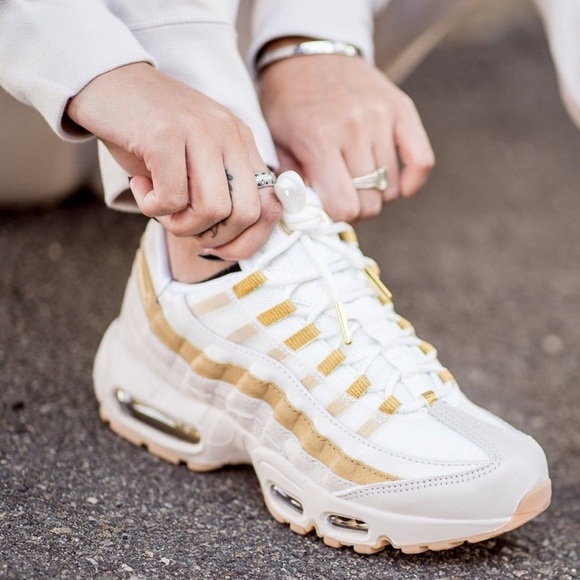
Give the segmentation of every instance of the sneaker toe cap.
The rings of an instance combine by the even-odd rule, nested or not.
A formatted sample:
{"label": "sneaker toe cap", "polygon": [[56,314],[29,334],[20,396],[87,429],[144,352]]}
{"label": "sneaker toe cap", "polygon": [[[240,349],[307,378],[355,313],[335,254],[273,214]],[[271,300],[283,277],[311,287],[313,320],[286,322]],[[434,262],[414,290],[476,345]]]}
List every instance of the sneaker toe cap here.
{"label": "sneaker toe cap", "polygon": [[438,419],[480,447],[490,459],[475,466],[444,475],[402,480],[383,484],[361,487],[346,494],[349,498],[367,505],[412,516],[461,521],[489,521],[490,525],[495,521],[499,525],[512,517],[524,497],[549,479],[546,457],[542,449],[534,439],[514,429],[499,428],[488,422],[480,421],[458,409],[440,402],[430,410]]}

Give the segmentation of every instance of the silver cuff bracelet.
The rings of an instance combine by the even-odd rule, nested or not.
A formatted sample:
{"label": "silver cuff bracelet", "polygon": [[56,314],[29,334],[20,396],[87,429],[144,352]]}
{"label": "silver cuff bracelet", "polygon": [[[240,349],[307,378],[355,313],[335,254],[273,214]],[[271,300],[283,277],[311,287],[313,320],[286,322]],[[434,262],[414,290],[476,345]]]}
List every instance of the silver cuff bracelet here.
{"label": "silver cuff bracelet", "polygon": [[324,55],[339,55],[351,57],[362,56],[361,50],[355,46],[342,41],[332,40],[313,40],[285,46],[263,52],[256,61],[256,70],[260,74],[266,67],[275,62],[297,56]]}

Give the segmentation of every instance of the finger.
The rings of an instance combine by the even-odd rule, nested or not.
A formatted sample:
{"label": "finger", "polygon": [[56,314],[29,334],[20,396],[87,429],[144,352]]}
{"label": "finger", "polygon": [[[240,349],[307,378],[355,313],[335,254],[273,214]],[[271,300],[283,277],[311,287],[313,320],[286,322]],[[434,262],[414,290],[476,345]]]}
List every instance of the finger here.
{"label": "finger", "polygon": [[255,174],[268,171],[268,170],[257,149],[250,129],[245,124],[240,124],[239,129],[240,145],[227,153],[225,158],[226,174],[231,202],[231,213],[227,219],[214,226],[199,239],[206,249],[215,248],[231,242],[260,219],[262,209]]}
{"label": "finger", "polygon": [[276,150],[278,157],[279,164],[278,167],[279,174],[285,171],[292,170],[296,172],[300,175],[304,175],[304,171],[301,164],[291,152],[287,149],[279,145],[276,145]]}
{"label": "finger", "polygon": [[428,137],[414,104],[410,100],[406,101],[404,113],[400,114],[395,125],[395,139],[403,166],[401,173],[400,192],[403,197],[409,197],[415,194],[424,184],[435,163],[435,157]]}
{"label": "finger", "polygon": [[188,224],[190,231],[189,235],[200,235],[222,221],[228,219],[232,211],[232,201],[229,191],[229,187],[222,149],[208,149],[201,151],[197,143],[188,143],[186,150],[189,180],[189,193],[190,203],[195,219]]}
{"label": "finger", "polygon": [[[352,178],[364,176],[374,171],[377,167],[372,149],[359,143],[353,143],[344,153],[345,163]],[[359,198],[360,208],[360,212],[356,219],[365,219],[377,215],[381,210],[383,205],[381,192],[379,190],[370,188],[364,189],[356,188]]]}
{"label": "finger", "polygon": [[249,258],[262,248],[271,235],[280,218],[282,207],[274,192],[272,187],[259,190],[261,212],[259,220],[243,232],[233,241],[220,247],[213,249],[211,253],[227,261],[237,261]]}
{"label": "finger", "polygon": [[201,245],[207,249],[215,248],[231,242],[260,218],[261,210],[255,176],[249,164],[247,157],[244,164],[233,161],[226,161],[226,177],[231,199],[231,213],[227,218],[215,224],[198,236]]}
{"label": "finger", "polygon": [[[130,178],[129,185],[131,191],[140,210],[147,216],[143,208],[143,199],[153,191],[153,183],[150,178],[140,175],[135,175]],[[154,217],[152,214],[148,217]]]}
{"label": "finger", "polygon": [[169,142],[166,147],[157,149],[155,158],[147,160],[146,164],[151,174],[150,190],[146,191],[147,182],[142,179],[134,178],[131,183],[131,188],[141,212],[150,217],[157,217],[175,213],[184,210],[189,203],[187,166],[182,143],[174,146]]}
{"label": "finger", "polygon": [[387,189],[382,194],[383,202],[387,203],[396,199],[400,193],[400,178],[399,163],[394,139],[392,130],[390,128],[381,134],[375,143],[374,148],[374,155],[377,162],[376,167],[384,166],[387,171]]}
{"label": "finger", "polygon": [[[187,223],[193,222],[196,218],[190,205],[183,210],[175,213],[171,213],[164,215],[151,215],[148,217],[153,217],[169,231],[178,236],[183,236],[188,235]],[[130,188],[142,212],[147,215],[142,207],[144,198],[149,195],[152,195],[153,187],[153,182],[148,177],[142,176],[133,176],[130,181]]]}
{"label": "finger", "polygon": [[360,214],[360,201],[359,196],[352,182],[352,178],[340,151],[336,149],[331,151],[324,151],[322,155],[311,156],[307,159],[300,159],[305,171],[306,178],[321,198],[324,207],[328,214],[336,221],[355,221]]}
{"label": "finger", "polygon": [[[224,168],[219,153],[204,157],[205,163],[202,175],[194,169],[189,171],[189,190],[188,195],[191,201],[183,210],[155,218],[170,232],[178,237],[195,236],[209,230],[223,220],[228,218],[231,212],[231,202]],[[210,190],[213,194],[213,199],[208,199]],[[132,178],[131,184],[136,179]]]}

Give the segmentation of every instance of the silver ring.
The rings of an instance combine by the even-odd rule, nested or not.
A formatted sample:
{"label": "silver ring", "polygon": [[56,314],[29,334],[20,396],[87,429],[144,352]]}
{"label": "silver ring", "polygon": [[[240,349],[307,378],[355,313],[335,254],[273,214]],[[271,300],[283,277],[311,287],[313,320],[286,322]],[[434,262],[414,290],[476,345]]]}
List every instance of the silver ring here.
{"label": "silver ring", "polygon": [[269,171],[255,173],[255,178],[258,189],[274,186],[276,183],[276,176],[273,172]]}
{"label": "silver ring", "polygon": [[372,172],[362,176],[353,178],[352,182],[356,189],[375,189],[379,191],[386,191],[388,184],[387,169],[382,165]]}

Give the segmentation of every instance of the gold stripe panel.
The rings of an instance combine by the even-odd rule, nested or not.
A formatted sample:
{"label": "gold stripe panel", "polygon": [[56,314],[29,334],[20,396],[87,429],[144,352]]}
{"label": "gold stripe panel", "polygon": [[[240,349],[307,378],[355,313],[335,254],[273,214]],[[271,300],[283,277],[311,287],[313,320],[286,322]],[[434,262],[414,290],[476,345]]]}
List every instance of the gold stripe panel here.
{"label": "gold stripe panel", "polygon": [[345,395],[342,395],[333,401],[327,406],[327,410],[335,417],[340,414],[347,410],[349,406],[353,403],[353,400]]}
{"label": "gold stripe panel", "polygon": [[286,349],[281,346],[278,346],[273,349],[267,353],[268,355],[276,360],[281,361],[285,359],[288,355],[288,351]]}
{"label": "gold stripe panel", "polygon": [[346,358],[344,354],[340,349],[336,349],[327,356],[317,367],[318,371],[325,376],[329,376]]}
{"label": "gold stripe panel", "polygon": [[246,342],[259,333],[260,329],[257,325],[253,323],[249,323],[233,331],[227,338],[232,341],[240,344]]}
{"label": "gold stripe panel", "polygon": [[391,415],[391,414],[395,413],[398,408],[399,408],[401,404],[399,400],[395,396],[391,395],[383,402],[379,408],[379,410],[383,413]]}
{"label": "gold stripe panel", "polygon": [[296,308],[290,299],[283,302],[258,315],[258,321],[262,323],[264,326],[268,326],[290,315],[296,311]]}
{"label": "gold stripe panel", "polygon": [[360,398],[369,387],[371,383],[365,374],[356,379],[351,385],[346,392],[352,397],[356,399]]}
{"label": "gold stripe panel", "polygon": [[438,372],[438,376],[443,383],[454,381],[455,379],[452,373],[447,369],[444,369]]}
{"label": "gold stripe panel", "polygon": [[314,340],[320,333],[317,327],[312,323],[311,323],[284,341],[286,345],[293,350],[298,350],[302,348]]}
{"label": "gold stripe panel", "polygon": [[265,276],[262,272],[258,270],[234,285],[233,290],[237,297],[241,298],[247,295],[255,290],[264,284],[267,280]]}
{"label": "gold stripe panel", "polygon": [[319,378],[314,375],[306,375],[301,381],[301,382],[306,388],[311,389],[315,387],[319,384],[320,380]]}
{"label": "gold stripe panel", "polygon": [[421,395],[425,400],[429,406],[431,406],[437,401],[437,397],[435,393],[433,391],[429,390],[421,394]]}
{"label": "gold stripe panel", "polygon": [[425,354],[428,354],[435,350],[435,347],[429,343],[425,341],[422,341],[419,345],[420,350]]}
{"label": "gold stripe panel", "polygon": [[192,312],[198,317],[206,314],[221,308],[231,303],[229,296],[224,292],[223,292],[203,300],[191,306]]}
{"label": "gold stripe panel", "polygon": [[361,425],[357,431],[357,434],[363,437],[367,438],[371,436],[378,428],[382,426],[383,422],[378,420],[375,418],[371,418]]}
{"label": "gold stripe panel", "polygon": [[246,395],[263,400],[272,407],[276,418],[285,428],[293,432],[306,452],[329,468],[338,476],[361,485],[399,480],[400,478],[369,466],[347,455],[331,441],[319,433],[310,420],[291,404],[286,397],[274,384],[262,380],[238,366],[214,361],[178,334],[168,323],[157,300],[143,252],[141,249],[138,253],[138,278],[142,300],[153,331],[166,346],[189,363],[193,371],[205,378],[224,381],[237,388]]}

